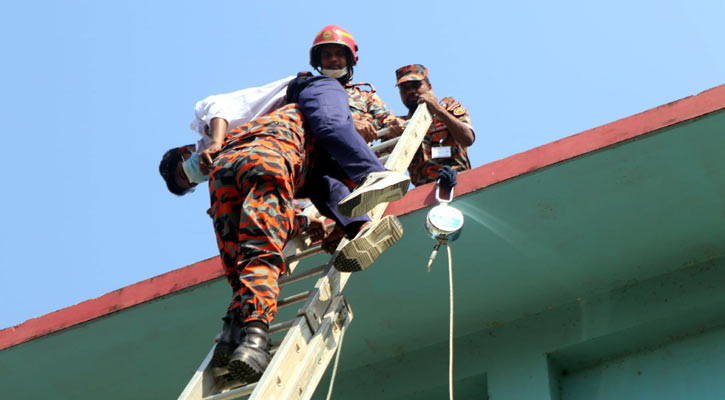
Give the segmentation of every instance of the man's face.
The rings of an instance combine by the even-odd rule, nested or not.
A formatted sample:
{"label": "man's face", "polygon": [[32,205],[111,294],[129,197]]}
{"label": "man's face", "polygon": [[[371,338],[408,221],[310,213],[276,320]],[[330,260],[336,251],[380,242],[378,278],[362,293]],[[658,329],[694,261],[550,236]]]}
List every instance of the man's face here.
{"label": "man's face", "polygon": [[177,185],[185,190],[193,187],[197,185],[196,183],[191,183],[187,177],[183,169],[182,164],[183,160],[187,159],[192,155],[188,153],[182,153],[182,161],[178,163],[174,171],[174,178]]}
{"label": "man's face", "polygon": [[417,108],[418,100],[420,95],[430,91],[431,89],[429,85],[424,81],[409,81],[401,83],[398,87],[401,99],[405,106],[412,112]]}
{"label": "man's face", "polygon": [[325,44],[320,46],[320,64],[323,69],[342,69],[347,67],[346,49],[343,45],[335,44]]}

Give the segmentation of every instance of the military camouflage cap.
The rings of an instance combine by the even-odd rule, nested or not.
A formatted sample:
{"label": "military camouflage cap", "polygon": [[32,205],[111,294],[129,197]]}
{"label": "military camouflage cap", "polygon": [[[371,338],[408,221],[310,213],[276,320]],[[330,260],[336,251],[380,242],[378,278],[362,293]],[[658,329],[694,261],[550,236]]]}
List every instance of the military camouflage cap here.
{"label": "military camouflage cap", "polygon": [[420,81],[426,79],[428,74],[428,70],[423,65],[419,64],[412,64],[400,68],[395,71],[397,81],[395,86],[397,86],[404,82],[411,81]]}

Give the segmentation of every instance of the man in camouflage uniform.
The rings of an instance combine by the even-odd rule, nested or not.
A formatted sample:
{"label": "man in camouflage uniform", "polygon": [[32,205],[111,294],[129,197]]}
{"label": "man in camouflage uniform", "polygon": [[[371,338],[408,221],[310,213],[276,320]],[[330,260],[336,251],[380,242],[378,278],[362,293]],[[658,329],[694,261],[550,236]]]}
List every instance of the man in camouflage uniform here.
{"label": "man in camouflage uniform", "polygon": [[[296,213],[292,200],[304,185],[313,163],[312,149],[316,146],[331,148],[326,142],[344,137],[348,141],[359,140],[361,149],[369,151],[361,137],[354,132],[345,92],[335,81],[325,77],[299,78],[289,85],[288,100],[300,103],[287,105],[231,131],[226,137],[209,173],[211,205],[210,211],[226,276],[233,290],[233,296],[224,321],[224,328],[212,360],[213,367],[228,367],[231,374],[242,381],[251,382],[258,380],[270,361],[268,328],[276,313],[277,298],[279,294],[278,276],[286,270],[282,250],[287,241],[310,226],[310,218]],[[346,258],[346,246],[333,261],[336,268],[351,272],[369,265],[379,253],[364,262],[357,259],[355,248],[359,246],[368,250],[375,246],[381,252],[397,241],[402,234],[402,227],[393,215],[368,226],[358,226],[359,232],[351,242],[352,246]],[[366,171],[383,168],[376,159],[369,160],[365,154],[348,154],[348,174],[361,178]],[[162,175],[168,183],[184,189],[191,185],[177,162],[174,170]],[[314,138],[305,131],[316,131]],[[368,164],[377,162],[377,168]],[[322,225],[316,220],[317,229]]]}
{"label": "man in camouflage uniform", "polygon": [[269,326],[277,313],[277,298],[279,294],[278,278],[287,268],[281,251],[288,240],[308,228],[311,222],[305,215],[296,214],[293,202],[294,193],[304,184],[305,175],[310,167],[310,160],[307,156],[309,143],[304,136],[303,119],[298,104],[289,104],[269,114],[234,129],[226,139],[212,166],[209,183],[211,202],[210,212],[226,277],[233,290],[232,300],[228,308],[223,334],[215,350],[212,365],[216,367],[228,366],[230,373],[240,381],[257,381],[269,363],[271,346],[268,333]]}
{"label": "man in camouflage uniform", "polygon": [[[330,25],[323,28],[316,36],[310,49],[310,65],[319,72],[338,80],[348,93],[350,109],[353,116],[356,129],[368,143],[376,139],[375,131],[390,126],[396,134],[402,133],[403,128],[402,121],[394,115],[376,93],[374,86],[368,83],[352,83],[353,70],[358,60],[357,52],[358,46],[350,33],[337,25]],[[362,89],[367,86],[368,90]]]}
{"label": "man in camouflage uniform", "polygon": [[396,72],[396,85],[399,89],[401,99],[410,112],[403,119],[410,119],[420,103],[425,103],[433,117],[431,125],[420,147],[417,151],[408,169],[411,181],[416,186],[435,181],[437,177],[437,172],[442,166],[446,165],[458,171],[463,171],[471,168],[466,148],[474,142],[475,136],[468,111],[457,101],[451,97],[443,97],[439,102],[433,92],[428,77],[428,71],[423,65],[413,64],[399,68]]}

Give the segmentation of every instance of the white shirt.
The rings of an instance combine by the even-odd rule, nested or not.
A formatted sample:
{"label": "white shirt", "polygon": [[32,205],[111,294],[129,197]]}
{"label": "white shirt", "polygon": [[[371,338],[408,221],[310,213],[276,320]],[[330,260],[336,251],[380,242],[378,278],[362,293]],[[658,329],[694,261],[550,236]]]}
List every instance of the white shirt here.
{"label": "white shirt", "polygon": [[289,83],[296,76],[290,76],[283,79],[258,87],[244,89],[229,93],[210,96],[196,103],[195,110],[195,118],[191,125],[191,129],[199,133],[203,138],[197,142],[197,152],[200,152],[211,144],[211,131],[208,127],[210,122],[214,118],[222,118],[228,122],[228,131],[257,118],[283,105],[285,101],[286,90]]}

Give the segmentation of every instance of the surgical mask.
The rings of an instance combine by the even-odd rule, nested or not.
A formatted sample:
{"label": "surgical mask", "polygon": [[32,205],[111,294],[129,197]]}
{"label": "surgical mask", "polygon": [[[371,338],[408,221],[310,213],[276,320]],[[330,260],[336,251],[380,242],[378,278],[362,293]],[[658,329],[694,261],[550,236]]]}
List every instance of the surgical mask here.
{"label": "surgical mask", "polygon": [[182,167],[187,177],[191,183],[200,183],[208,180],[208,175],[203,174],[200,169],[200,162],[198,153],[193,152],[189,158],[182,163]]}
{"label": "surgical mask", "polygon": [[321,68],[321,73],[329,77],[336,79],[343,77],[343,76],[348,73],[347,68],[335,69],[329,69]]}

